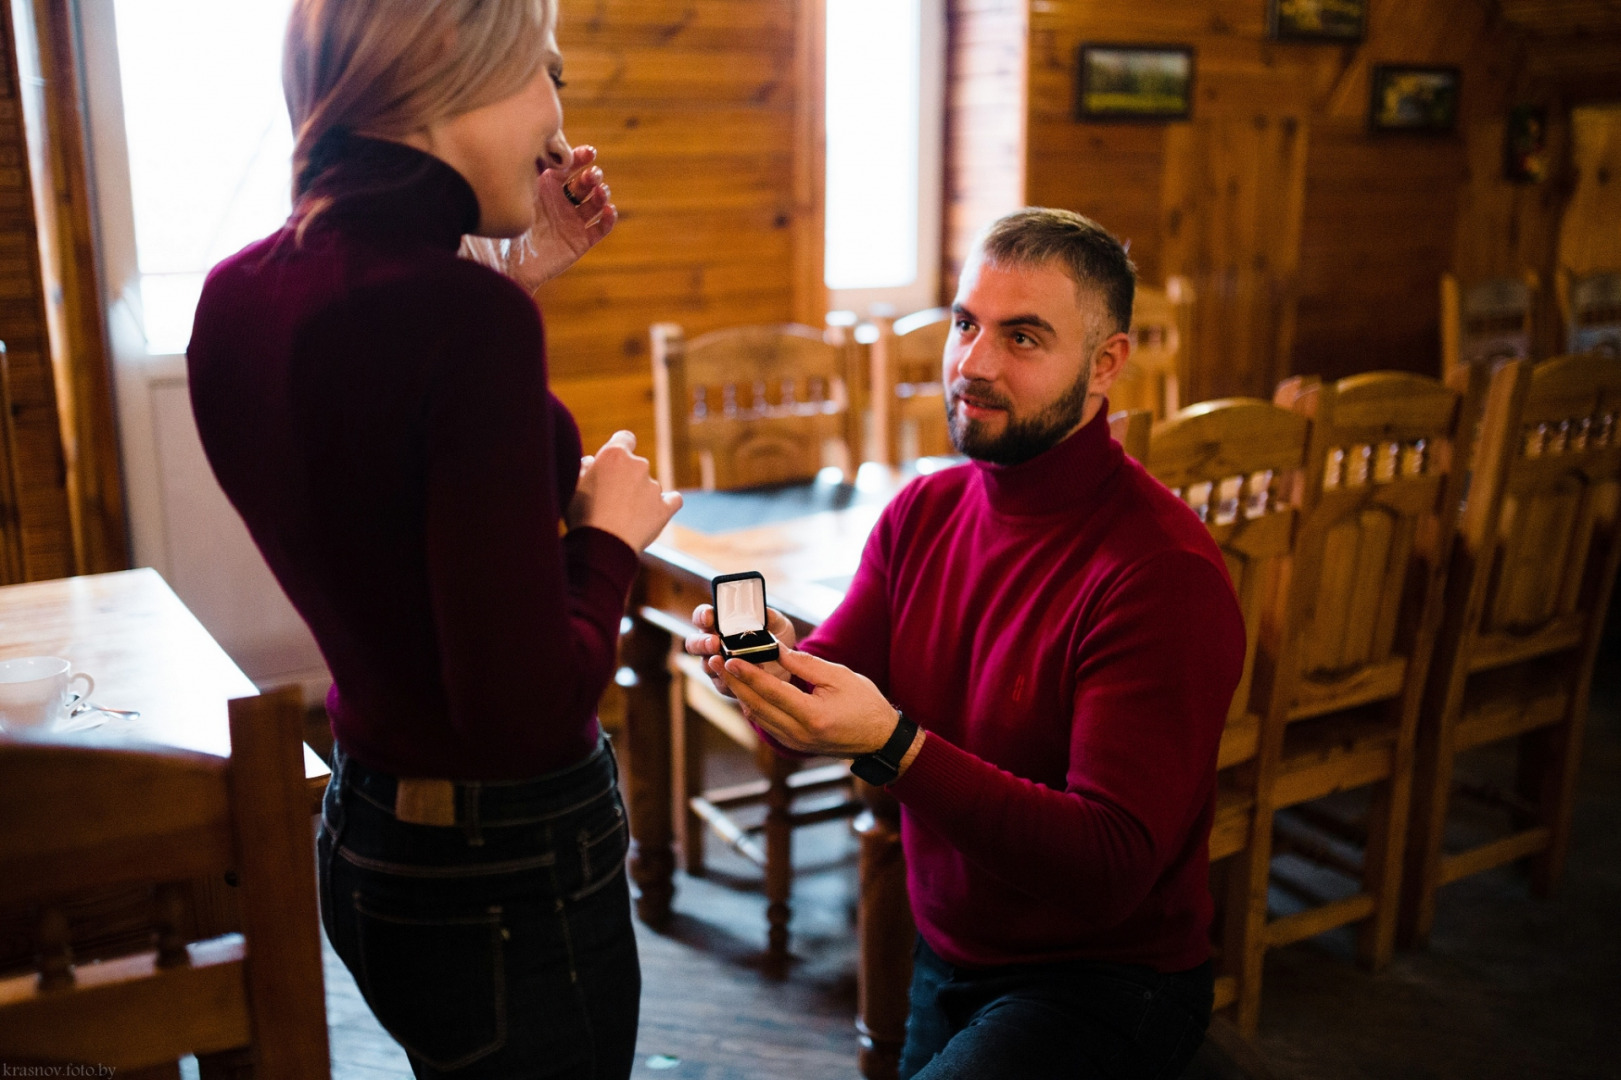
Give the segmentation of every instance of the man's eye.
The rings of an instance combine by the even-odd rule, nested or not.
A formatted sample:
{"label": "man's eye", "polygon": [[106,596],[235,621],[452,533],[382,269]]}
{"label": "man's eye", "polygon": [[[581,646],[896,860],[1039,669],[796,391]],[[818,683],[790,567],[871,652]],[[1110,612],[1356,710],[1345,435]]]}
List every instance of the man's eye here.
{"label": "man's eye", "polygon": [[555,88],[560,91],[568,85],[563,79],[560,72],[550,72],[550,76]]}
{"label": "man's eye", "polygon": [[960,332],[965,333],[971,332],[973,328],[973,324],[969,320],[963,319],[958,319],[955,324],[956,329]]}

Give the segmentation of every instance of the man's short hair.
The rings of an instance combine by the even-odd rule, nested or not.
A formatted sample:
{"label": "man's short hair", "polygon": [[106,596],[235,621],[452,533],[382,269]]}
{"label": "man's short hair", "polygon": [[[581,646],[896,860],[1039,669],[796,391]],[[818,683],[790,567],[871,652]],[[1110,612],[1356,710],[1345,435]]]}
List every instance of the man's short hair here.
{"label": "man's short hair", "polygon": [[1080,287],[1098,289],[1116,332],[1129,331],[1135,290],[1136,270],[1123,245],[1098,223],[1078,213],[1064,209],[1030,207],[1008,214],[994,222],[983,235],[979,246],[986,260],[997,265],[1034,267],[1056,262]]}

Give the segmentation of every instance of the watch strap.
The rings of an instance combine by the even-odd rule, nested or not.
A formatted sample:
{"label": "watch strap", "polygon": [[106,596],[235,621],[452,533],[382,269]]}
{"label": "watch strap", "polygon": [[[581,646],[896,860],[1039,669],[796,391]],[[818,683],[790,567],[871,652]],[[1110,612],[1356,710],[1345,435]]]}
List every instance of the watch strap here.
{"label": "watch strap", "polygon": [[875,786],[882,786],[891,782],[899,775],[901,763],[916,737],[918,725],[898,709],[896,727],[882,748],[874,752],[859,756],[852,761],[851,772],[859,778]]}

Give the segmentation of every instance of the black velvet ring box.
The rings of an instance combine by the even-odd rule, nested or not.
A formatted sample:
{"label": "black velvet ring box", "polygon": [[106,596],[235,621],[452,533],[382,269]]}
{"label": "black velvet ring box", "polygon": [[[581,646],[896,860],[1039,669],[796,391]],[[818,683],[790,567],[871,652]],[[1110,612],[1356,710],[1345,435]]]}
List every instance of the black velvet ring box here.
{"label": "black velvet ring box", "polygon": [[756,571],[718,576],[712,580],[712,594],[722,654],[725,658],[737,657],[756,663],[779,659],[779,644],[766,628],[767,609],[763,576]]}

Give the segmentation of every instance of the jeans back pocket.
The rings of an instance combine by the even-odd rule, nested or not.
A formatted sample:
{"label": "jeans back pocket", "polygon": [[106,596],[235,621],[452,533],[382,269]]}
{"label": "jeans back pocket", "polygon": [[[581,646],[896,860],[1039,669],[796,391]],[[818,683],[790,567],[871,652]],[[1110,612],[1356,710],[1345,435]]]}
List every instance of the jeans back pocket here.
{"label": "jeans back pocket", "polygon": [[357,981],[379,1022],[409,1053],[440,1070],[458,1069],[501,1048],[508,1037],[502,916],[499,906],[456,916],[403,915],[381,911],[358,892],[354,897],[358,959]]}
{"label": "jeans back pocket", "polygon": [[580,886],[569,895],[569,900],[578,900],[593,893],[615,879],[625,862],[629,846],[628,826],[616,791],[611,801],[611,812],[603,812],[593,815],[594,819],[582,825],[575,834],[580,862]]}

